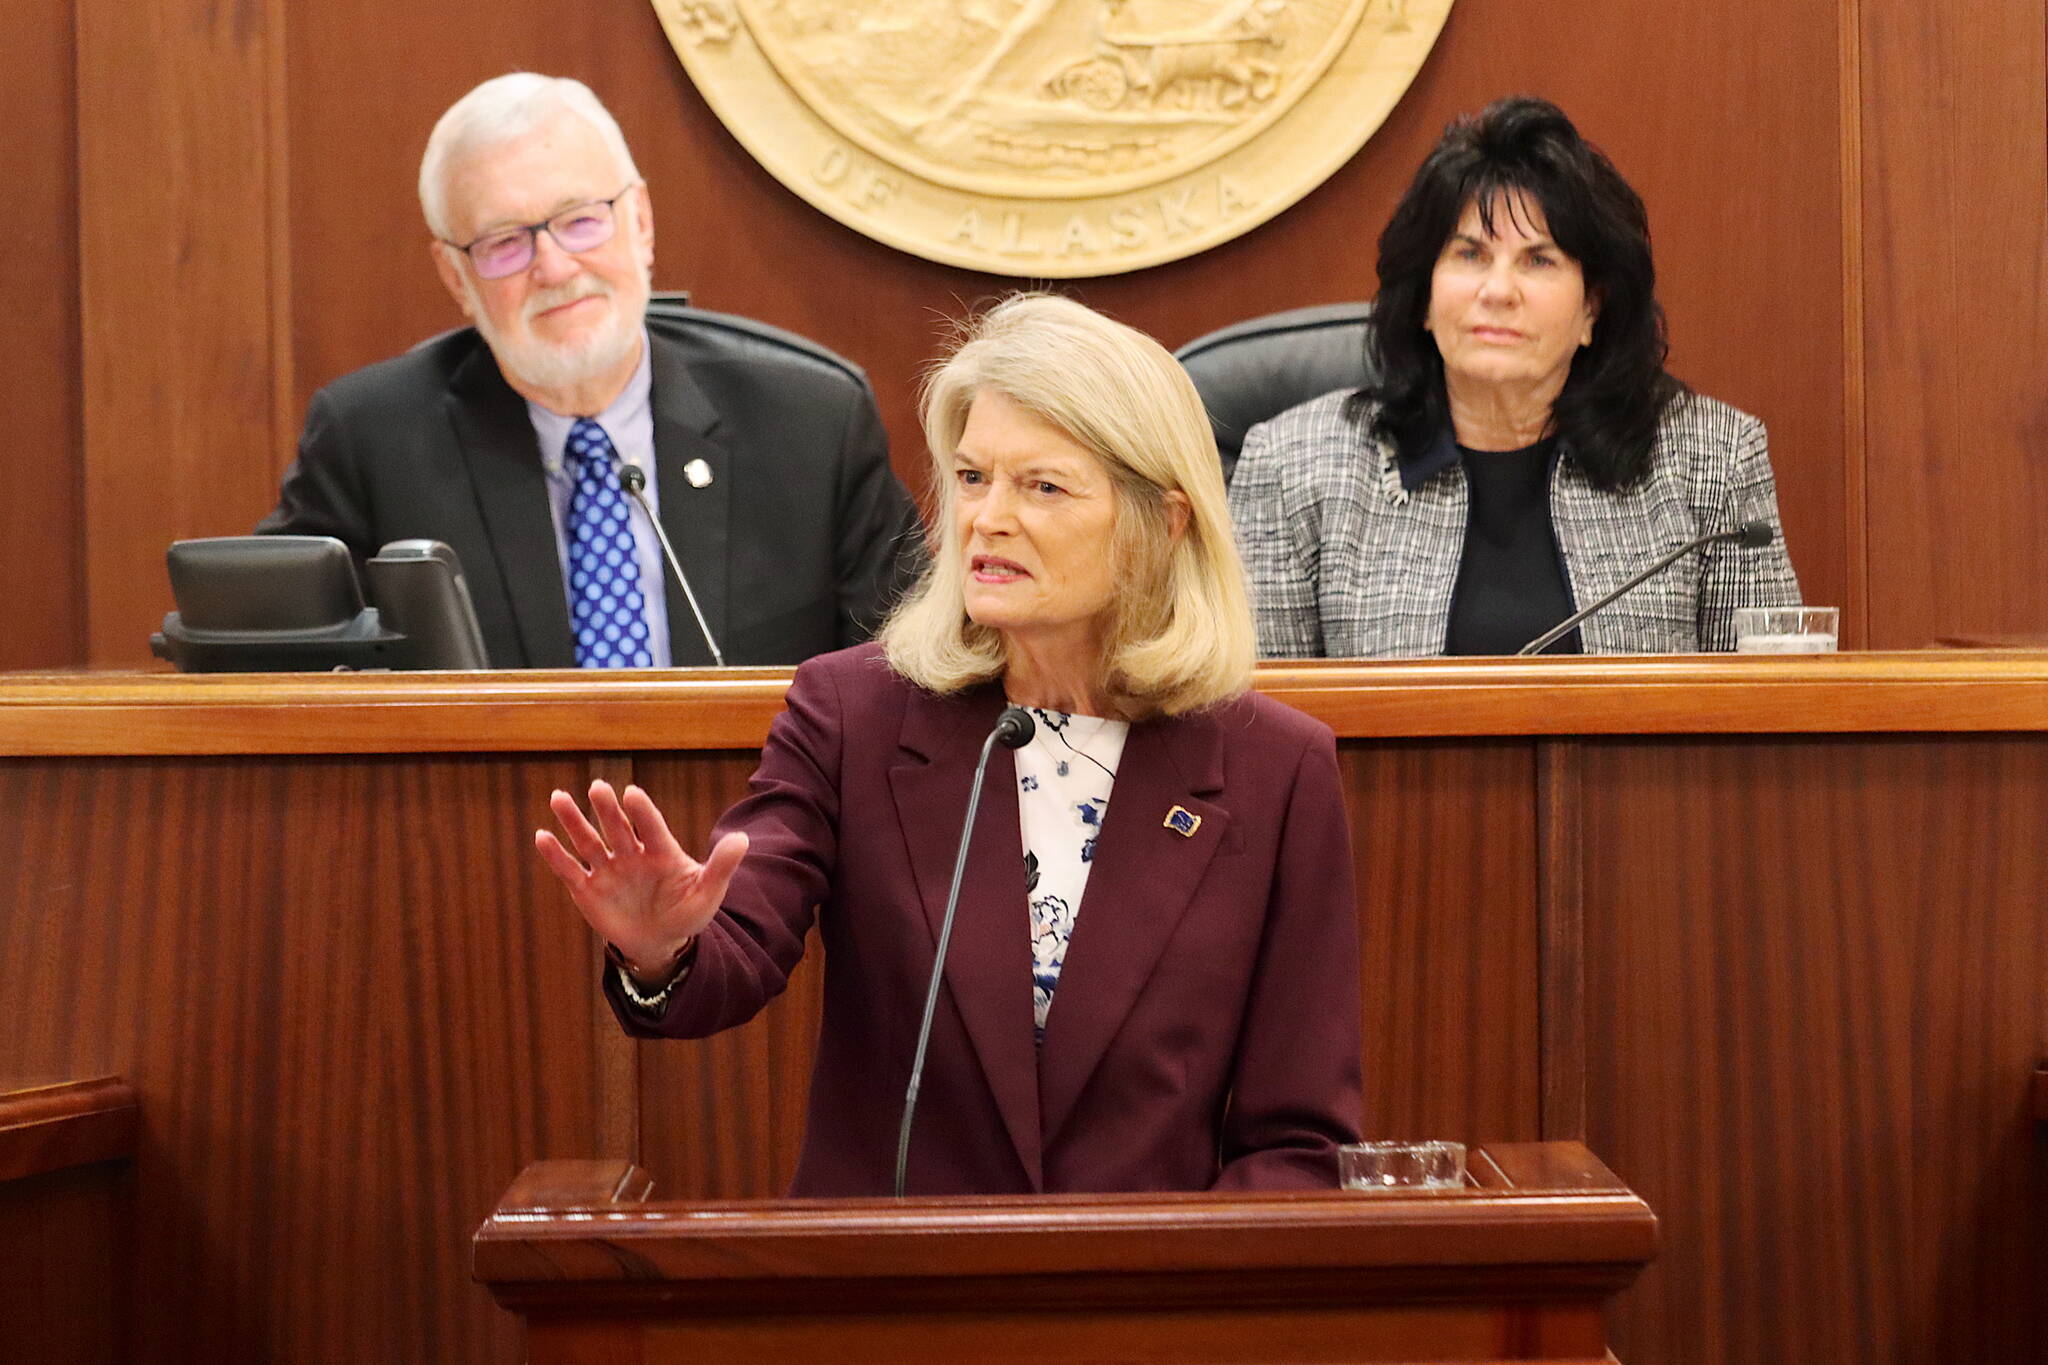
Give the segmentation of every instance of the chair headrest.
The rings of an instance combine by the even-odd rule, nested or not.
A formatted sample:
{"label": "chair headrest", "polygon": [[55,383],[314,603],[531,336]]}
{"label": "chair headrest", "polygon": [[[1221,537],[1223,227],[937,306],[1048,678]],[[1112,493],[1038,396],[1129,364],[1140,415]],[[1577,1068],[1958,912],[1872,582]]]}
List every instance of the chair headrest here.
{"label": "chair headrest", "polygon": [[1365,334],[1371,303],[1351,302],[1292,309],[1234,324],[1190,341],[1175,353],[1192,378],[1209,415],[1221,456],[1226,484],[1233,473],[1244,437],[1250,428],[1294,406],[1334,390],[1356,388],[1368,381]]}

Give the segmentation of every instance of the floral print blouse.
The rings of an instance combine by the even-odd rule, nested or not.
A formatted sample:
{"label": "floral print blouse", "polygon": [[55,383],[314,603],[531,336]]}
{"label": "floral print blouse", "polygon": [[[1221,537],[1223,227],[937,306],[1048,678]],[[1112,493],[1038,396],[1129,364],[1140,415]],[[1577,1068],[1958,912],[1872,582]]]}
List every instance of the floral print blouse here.
{"label": "floral print blouse", "polygon": [[1015,754],[1022,842],[1031,919],[1035,1036],[1042,1043],[1050,1005],[1058,982],[1129,727],[1127,722],[1028,707],[1037,725],[1032,740]]}

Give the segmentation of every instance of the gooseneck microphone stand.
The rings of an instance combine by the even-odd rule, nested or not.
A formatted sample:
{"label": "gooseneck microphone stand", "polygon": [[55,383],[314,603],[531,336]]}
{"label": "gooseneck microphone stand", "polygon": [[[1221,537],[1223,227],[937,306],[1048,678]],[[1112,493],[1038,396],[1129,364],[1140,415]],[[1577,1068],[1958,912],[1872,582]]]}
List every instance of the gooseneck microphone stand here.
{"label": "gooseneck microphone stand", "polygon": [[988,762],[995,745],[1000,742],[1006,748],[1017,749],[1030,741],[1036,726],[1027,710],[1013,706],[1006,708],[981,748],[968,802],[927,992],[900,1124],[895,1169],[894,1192],[897,1199],[904,1196],[910,1135],[957,905]]}

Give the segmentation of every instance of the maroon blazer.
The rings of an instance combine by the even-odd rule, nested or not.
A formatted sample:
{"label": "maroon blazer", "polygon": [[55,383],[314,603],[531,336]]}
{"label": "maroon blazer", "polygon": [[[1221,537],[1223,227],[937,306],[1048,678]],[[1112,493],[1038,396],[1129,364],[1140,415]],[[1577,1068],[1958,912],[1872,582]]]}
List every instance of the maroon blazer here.
{"label": "maroon blazer", "polygon": [[[1297,712],[1253,693],[1205,713],[1139,723],[1128,736],[1041,1045],[1034,1045],[1030,928],[1013,757],[999,746],[992,758],[967,865],[913,1134],[907,1188],[929,1194],[1333,1187],[1335,1144],[1355,1141],[1361,1110],[1359,966],[1351,851],[1331,731]],[[818,657],[799,667],[746,795],[717,824],[752,838],[723,909],[699,937],[693,967],[657,1021],[628,1007],[608,972],[605,990],[631,1033],[698,1038],[748,1020],[784,987],[815,918],[826,955],[823,1019],[793,1195],[885,1195],[892,1187],[900,1111],[976,756],[1005,701],[996,685],[942,698],[901,680],[870,645]],[[1201,821],[1187,836],[1164,824],[1176,805]]]}

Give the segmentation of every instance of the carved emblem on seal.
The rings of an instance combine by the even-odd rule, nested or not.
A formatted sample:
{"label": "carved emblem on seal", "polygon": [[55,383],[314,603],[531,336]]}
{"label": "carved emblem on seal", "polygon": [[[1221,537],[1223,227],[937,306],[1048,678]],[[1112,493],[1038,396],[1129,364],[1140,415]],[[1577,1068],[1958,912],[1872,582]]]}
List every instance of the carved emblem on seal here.
{"label": "carved emblem on seal", "polygon": [[1432,47],[1453,0],[652,0],[673,46],[695,84],[730,131],[782,182],[824,212],[869,236],[929,259],[996,273],[1034,277],[1094,276],[1134,269],[1200,252],[1268,220],[1319,184],[1375,132]]}

